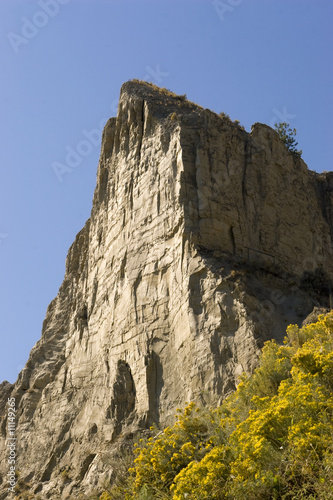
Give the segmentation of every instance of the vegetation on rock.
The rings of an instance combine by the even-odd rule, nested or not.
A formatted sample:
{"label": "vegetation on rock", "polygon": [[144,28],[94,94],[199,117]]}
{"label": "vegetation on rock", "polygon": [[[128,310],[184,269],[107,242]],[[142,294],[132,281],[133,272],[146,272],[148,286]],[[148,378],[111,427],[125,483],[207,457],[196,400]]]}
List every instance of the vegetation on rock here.
{"label": "vegetation on rock", "polygon": [[302,153],[302,150],[297,150],[297,147],[298,143],[295,138],[297,132],[295,128],[293,129],[290,128],[288,123],[284,122],[282,123],[275,123],[274,127],[277,132],[278,133],[280,138],[284,143],[287,147],[289,151],[293,154],[298,157],[301,157]]}
{"label": "vegetation on rock", "polygon": [[176,500],[204,500],[239,499],[255,500],[330,499],[333,495],[333,311],[326,316],[320,315],[317,322],[300,328],[294,325],[288,327],[284,345],[280,346],[274,341],[269,341],[264,346],[258,367],[251,377],[242,376],[236,392],[227,399],[222,406],[214,409],[200,408],[191,402],[178,416],[175,424],[136,444],[134,464],[120,483],[102,494],[100,500],[111,500],[122,498],[129,500],[169,499]]}

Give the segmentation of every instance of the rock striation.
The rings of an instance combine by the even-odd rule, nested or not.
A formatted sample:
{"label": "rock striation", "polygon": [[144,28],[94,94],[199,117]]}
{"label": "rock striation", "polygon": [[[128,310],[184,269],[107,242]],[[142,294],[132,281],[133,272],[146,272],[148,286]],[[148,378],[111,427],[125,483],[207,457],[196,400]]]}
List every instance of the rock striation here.
{"label": "rock striation", "polygon": [[[271,338],[281,341],[288,323],[301,323],[315,307],[328,307],[333,271],[333,173],[318,174],[308,170],[304,162],[288,151],[276,132],[266,125],[256,123],[249,134],[227,118],[189,102],[184,97],[143,82],[131,81],[122,85],[117,117],[109,120],[104,129],[91,217],[76,238],[68,253],[64,280],[57,296],[48,307],[40,339],[32,350],[28,362],[13,386],[5,382],[0,386],[2,409],[9,396],[16,399],[17,468],[21,481],[35,498],[67,499],[100,487],[103,481],[110,479],[109,456],[113,446],[128,435],[154,424],[164,425],[172,420],[177,407],[193,400],[203,404],[217,404],[236,388],[238,376],[253,371],[264,341]],[[3,458],[0,471],[1,498],[6,499],[8,464]],[[1,456],[6,457],[7,419],[3,416],[1,422]]]}

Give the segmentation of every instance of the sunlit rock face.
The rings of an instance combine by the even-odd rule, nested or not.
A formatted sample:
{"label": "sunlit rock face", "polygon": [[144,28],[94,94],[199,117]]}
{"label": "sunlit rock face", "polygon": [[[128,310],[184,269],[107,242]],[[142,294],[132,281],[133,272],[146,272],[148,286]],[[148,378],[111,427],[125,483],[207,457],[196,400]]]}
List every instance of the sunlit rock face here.
{"label": "sunlit rock face", "polygon": [[[253,372],[263,342],[271,338],[281,341],[288,323],[299,323],[317,306],[328,306],[330,282],[333,276],[332,233],[333,175],[310,172],[303,161],[290,153],[273,130],[266,125],[255,124],[249,134],[225,117],[221,117],[163,89],[140,82],[126,82],[121,90],[117,117],[109,120],[104,130],[91,216],[68,252],[65,277],[57,296],[48,307],[40,340],[32,350],[28,361],[14,386],[4,382],[0,387],[0,397],[4,416],[7,398],[14,397],[16,405],[16,465],[23,483],[36,498],[66,499],[99,487],[112,471],[108,462],[109,451],[129,434],[156,423],[162,426],[172,421],[176,408],[192,400],[202,404],[218,404],[235,389],[239,375]],[[8,464],[4,458],[1,465],[1,499],[6,498]],[[6,458],[7,419],[2,416],[1,455]]]}

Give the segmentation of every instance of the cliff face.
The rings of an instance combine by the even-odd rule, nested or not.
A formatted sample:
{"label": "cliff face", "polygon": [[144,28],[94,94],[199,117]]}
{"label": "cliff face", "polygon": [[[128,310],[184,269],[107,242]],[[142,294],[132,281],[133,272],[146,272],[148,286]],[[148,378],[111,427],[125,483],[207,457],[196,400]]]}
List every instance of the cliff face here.
{"label": "cliff face", "polygon": [[[205,404],[218,403],[234,389],[239,374],[254,370],[261,345],[269,338],[282,339],[288,323],[301,323],[315,306],[327,305],[329,283],[333,276],[333,175],[310,172],[303,161],[290,154],[274,130],[262,124],[254,124],[250,135],[230,121],[170,93],[140,82],[128,82],[122,86],[117,118],[111,118],[105,127],[91,216],[69,250],[64,281],[57,296],[48,307],[41,337],[14,386],[4,383],[0,388],[2,401],[14,396],[17,409],[17,468],[23,481],[31,484],[31,491],[43,498],[65,498],[97,486],[109,475],[108,456],[113,445],[120,437],[157,422],[163,425],[172,419],[176,408],[191,399]],[[6,498],[8,464],[4,459],[1,466],[2,498]],[[6,458],[6,419],[2,418],[1,455]],[[61,474],[65,469],[71,480],[62,482]]]}

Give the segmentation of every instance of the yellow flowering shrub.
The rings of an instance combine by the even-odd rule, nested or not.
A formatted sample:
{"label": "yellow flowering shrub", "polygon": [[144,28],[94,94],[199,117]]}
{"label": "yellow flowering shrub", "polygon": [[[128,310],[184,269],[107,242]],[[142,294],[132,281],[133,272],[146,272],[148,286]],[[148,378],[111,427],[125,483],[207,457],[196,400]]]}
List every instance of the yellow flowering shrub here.
{"label": "yellow flowering shrub", "polygon": [[[277,391],[271,384],[271,395],[260,397],[264,391],[258,396],[252,396],[248,417],[240,422],[230,437],[230,441],[235,457],[231,465],[231,474],[234,480],[230,483],[229,492],[235,499],[241,490],[254,498],[258,491],[267,491],[275,498],[288,498],[287,491],[297,489],[307,498],[315,494],[316,486],[320,485],[320,474],[324,472],[324,462],[332,449],[333,425],[332,368],[333,356],[333,317],[332,313],[325,317],[321,316],[316,324],[308,325],[300,329],[295,325],[288,328],[285,346],[279,347],[272,342],[267,343],[263,349],[260,367],[248,380],[244,380],[240,392],[253,393],[253,388],[260,386],[256,379],[261,376],[262,368],[267,363],[267,352],[271,361],[270,366],[281,373],[281,365],[287,366],[286,360],[290,360],[290,370],[277,386]],[[266,369],[265,377],[272,381],[272,372]],[[293,493],[292,498],[304,498]],[[276,352],[272,358],[272,351]]]}
{"label": "yellow flowering shrub", "polygon": [[104,491],[99,498],[99,500],[112,500],[112,498],[110,494],[108,492]]}
{"label": "yellow flowering shrub", "polygon": [[204,411],[195,407],[194,403],[190,403],[186,408],[182,415],[178,415],[176,423],[173,427],[168,427],[161,433],[155,437],[149,438],[148,442],[141,447],[140,442],[135,450],[137,457],[134,462],[136,467],[132,470],[135,474],[134,492],[138,493],[145,484],[152,488],[163,490],[168,490],[177,474],[189,464],[192,460],[200,460],[207,452],[207,442],[209,437],[208,433],[209,423]]}
{"label": "yellow flowering shrub", "polygon": [[284,345],[280,346],[274,341],[267,342],[264,346],[258,367],[251,377],[243,377],[236,391],[219,408],[202,410],[191,403],[178,418],[175,424],[147,442],[139,444],[136,449],[137,458],[131,472],[134,478],[133,488],[126,495],[128,500],[162,498],[176,500],[219,500],[223,499],[270,500],[333,499],[333,312],[325,316],[319,316],[317,323],[300,328],[294,325],[288,327]]}
{"label": "yellow flowering shrub", "polygon": [[170,489],[173,493],[173,500],[183,500],[187,498],[194,500],[218,500],[221,498],[220,493],[224,486],[229,476],[230,472],[228,464],[230,451],[228,447],[222,446],[216,446],[199,462],[193,461],[177,475]]}

